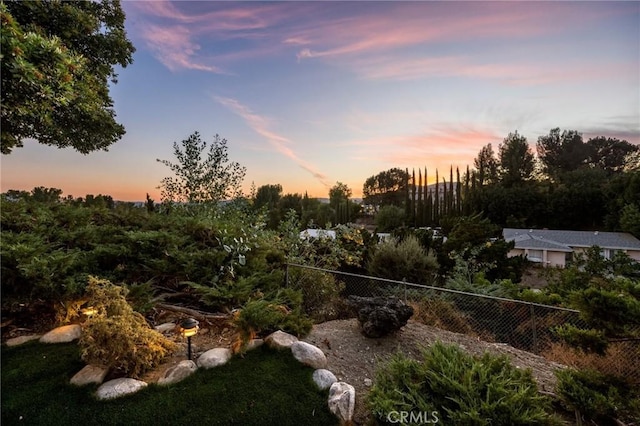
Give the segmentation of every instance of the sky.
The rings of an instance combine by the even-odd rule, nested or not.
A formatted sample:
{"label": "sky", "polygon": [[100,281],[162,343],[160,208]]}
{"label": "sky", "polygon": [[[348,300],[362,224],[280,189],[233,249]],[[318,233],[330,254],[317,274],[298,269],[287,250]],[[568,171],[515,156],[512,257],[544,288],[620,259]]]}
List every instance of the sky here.
{"label": "sky", "polygon": [[1,190],[52,187],[63,189],[65,195],[108,194],[118,201],[142,201],[147,193],[158,202],[160,181],[172,172],[156,159],[173,160],[173,143],[184,140],[197,130],[208,143],[216,133],[228,140],[228,156],[247,168],[243,189],[281,183],[284,193],[306,193],[313,197],[328,197],[329,189],[338,182],[346,183],[359,198],[366,178],[392,168],[427,169],[432,184],[436,169],[447,177],[450,166],[464,170],[488,142],[496,149],[511,131],[525,136],[534,151],[537,139],[554,128],[580,131],[585,139],[602,135],[640,144],[640,2],[323,2],[269,2],[159,1],[122,1],[128,36],[136,48],[133,65],[118,70],[118,83],[110,87],[118,122],[125,126],[127,134],[107,150],[84,155],[69,149],[49,147],[30,141],[1,158]]}

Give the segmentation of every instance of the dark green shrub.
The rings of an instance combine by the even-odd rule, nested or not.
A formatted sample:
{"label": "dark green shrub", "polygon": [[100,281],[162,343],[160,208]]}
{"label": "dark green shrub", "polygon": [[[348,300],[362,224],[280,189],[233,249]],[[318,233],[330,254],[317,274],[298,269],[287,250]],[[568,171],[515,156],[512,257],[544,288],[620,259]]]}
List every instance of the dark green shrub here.
{"label": "dark green shrub", "polygon": [[375,218],[377,232],[390,232],[397,228],[403,226],[405,217],[404,211],[402,208],[392,205],[388,205],[380,208],[380,209]]}
{"label": "dark green shrub", "polygon": [[390,238],[379,244],[372,256],[368,265],[369,273],[374,276],[396,280],[405,280],[412,283],[425,284],[432,284],[438,267],[436,259],[425,251],[415,236],[409,235],[403,241],[399,242],[394,238]]}
{"label": "dark green shrub", "polygon": [[423,352],[423,358],[421,362],[408,358],[402,354],[397,354],[377,371],[375,382],[367,398],[367,403],[375,417],[382,424],[390,424],[398,419],[389,417],[393,412],[435,413],[442,424],[467,425],[534,425],[554,423],[554,418],[546,411],[549,405],[546,398],[538,394],[537,387],[529,370],[521,370],[512,366],[506,356],[495,356],[488,353],[479,358],[471,356],[455,345],[445,345],[438,342]]}
{"label": "dark green shrub", "polygon": [[299,336],[304,336],[311,330],[312,321],[304,315],[299,307],[300,300],[296,300],[296,292],[286,291],[277,295],[274,300],[263,299],[250,301],[235,313],[232,322],[236,330],[236,339],[233,344],[234,351],[239,352],[248,341],[258,336],[265,336],[275,331],[280,330]]}
{"label": "dark green shrub", "polygon": [[610,375],[606,375],[594,370],[577,370],[567,369],[557,371],[558,382],[556,387],[556,391],[566,408],[577,411],[587,419],[595,422],[600,425],[609,424],[616,424],[613,418],[619,418],[632,420],[640,418],[640,394],[623,381]]}

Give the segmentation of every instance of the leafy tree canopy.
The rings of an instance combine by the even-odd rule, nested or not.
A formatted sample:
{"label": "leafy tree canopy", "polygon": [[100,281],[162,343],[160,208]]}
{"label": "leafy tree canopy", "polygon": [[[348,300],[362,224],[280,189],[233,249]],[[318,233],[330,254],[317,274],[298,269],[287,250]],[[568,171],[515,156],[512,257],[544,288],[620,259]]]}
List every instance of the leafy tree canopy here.
{"label": "leafy tree canopy", "polygon": [[364,200],[366,204],[371,204],[376,206],[385,205],[390,205],[401,206],[404,201],[406,187],[408,180],[408,172],[399,168],[394,168],[381,172],[376,175],[367,178],[364,184],[363,189]]}
{"label": "leafy tree canopy", "polygon": [[254,207],[259,208],[266,205],[270,208],[274,208],[278,203],[281,197],[282,193],[282,186],[279,184],[269,184],[261,186],[257,190],[256,195],[254,201]]}
{"label": "leafy tree canopy", "polygon": [[589,147],[583,142],[582,135],[576,131],[572,130],[566,130],[561,133],[559,128],[555,128],[550,131],[549,135],[539,137],[536,146],[538,156],[542,165],[543,172],[552,179],[558,179],[563,173],[570,172],[579,168],[587,163],[589,155]]}
{"label": "leafy tree canopy", "polygon": [[496,183],[498,178],[498,164],[491,144],[489,143],[481,149],[478,155],[474,160],[474,164],[476,172],[475,176],[478,184],[481,186],[487,184]]}
{"label": "leafy tree canopy", "polygon": [[591,138],[586,144],[589,149],[588,156],[589,154],[588,163],[602,169],[610,173],[618,172],[630,165],[632,158],[632,154],[640,152],[640,147],[623,140],[601,136],[595,138]]}
{"label": "leafy tree canopy", "polygon": [[[200,133],[196,132],[179,144],[174,142],[174,154],[178,163],[173,163],[167,160],[157,160],[168,167],[177,176],[164,178],[160,186],[162,201],[167,202],[182,202],[195,203],[216,202],[233,197],[241,195],[241,185],[247,169],[238,163],[229,161],[227,149],[227,140],[215,135],[213,142],[207,149],[207,142],[201,140]],[[201,158],[206,152],[206,158]]]}
{"label": "leafy tree canopy", "polygon": [[525,137],[521,135],[520,136],[517,131],[508,135],[499,147],[499,170],[501,182],[506,186],[522,183],[531,179],[535,167],[534,157]]}
{"label": "leafy tree canopy", "polygon": [[114,65],[125,67],[132,63],[133,45],[127,38],[124,26],[125,16],[118,0],[84,1],[65,2],[57,1],[20,1],[10,0],[0,3],[1,29],[1,72],[2,94],[1,131],[1,152],[8,155],[14,148],[23,146],[24,139],[32,138],[43,144],[61,147],[71,147],[85,154],[95,150],[106,149],[125,134],[124,126],[116,122],[108,84],[117,82]]}

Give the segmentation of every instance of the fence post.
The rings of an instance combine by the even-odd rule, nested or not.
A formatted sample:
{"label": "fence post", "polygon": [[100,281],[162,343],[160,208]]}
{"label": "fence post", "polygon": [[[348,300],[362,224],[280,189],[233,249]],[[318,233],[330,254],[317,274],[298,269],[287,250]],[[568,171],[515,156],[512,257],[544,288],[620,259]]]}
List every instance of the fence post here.
{"label": "fence post", "polygon": [[532,329],[533,351],[534,353],[538,354],[537,339],[536,321],[535,314],[535,308],[533,304],[530,304],[531,324]]}

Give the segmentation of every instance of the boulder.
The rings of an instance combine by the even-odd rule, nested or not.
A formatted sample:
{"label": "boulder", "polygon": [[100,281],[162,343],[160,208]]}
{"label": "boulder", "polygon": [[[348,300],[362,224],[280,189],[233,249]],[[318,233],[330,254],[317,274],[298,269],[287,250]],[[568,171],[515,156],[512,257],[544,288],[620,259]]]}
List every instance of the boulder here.
{"label": "boulder", "polygon": [[268,347],[275,349],[289,349],[293,343],[297,342],[299,340],[294,336],[279,330],[265,337],[265,342]]}
{"label": "boulder", "polygon": [[330,371],[326,369],[318,369],[313,372],[312,378],[314,382],[318,387],[318,388],[322,390],[330,388],[333,383],[337,382],[336,376]]}
{"label": "boulder", "polygon": [[370,297],[348,296],[348,304],[357,311],[358,320],[362,328],[362,332],[366,337],[375,338],[382,337],[398,330],[405,325],[409,319],[413,314],[413,308],[406,304],[396,297]]}
{"label": "boulder", "polygon": [[198,368],[195,362],[188,360],[184,360],[176,365],[166,370],[163,376],[158,380],[157,384],[162,385],[167,385],[175,383],[181,381],[195,372]]}
{"label": "boulder", "polygon": [[232,355],[231,349],[227,348],[215,348],[209,350],[205,352],[198,358],[197,362],[197,366],[203,368],[207,369],[216,367],[222,365],[226,363],[231,359]]}
{"label": "boulder", "polygon": [[41,338],[41,335],[24,335],[26,336],[21,336],[9,339],[5,342],[7,346],[11,347],[13,346],[17,346],[23,344],[27,342]]}
{"label": "boulder", "polygon": [[97,384],[101,384],[108,373],[108,369],[100,366],[92,365],[87,365],[77,373],[71,378],[70,383],[77,386],[83,386],[94,383]]}
{"label": "boulder", "polygon": [[331,385],[329,392],[328,405],[331,412],[338,417],[341,425],[346,424],[352,424],[355,405],[355,388],[350,384],[343,382],[336,382]]}
{"label": "boulder", "polygon": [[317,369],[326,368],[327,364],[327,360],[325,355],[322,350],[315,346],[306,342],[300,341],[296,341],[291,346],[291,350],[294,357],[301,363]]}
{"label": "boulder", "polygon": [[82,333],[82,327],[78,324],[73,324],[55,328],[44,335],[40,338],[40,342],[45,343],[66,343],[80,338]]}
{"label": "boulder", "polygon": [[104,383],[96,390],[96,397],[101,400],[112,399],[116,398],[136,392],[146,387],[148,383],[131,378],[118,378]]}

